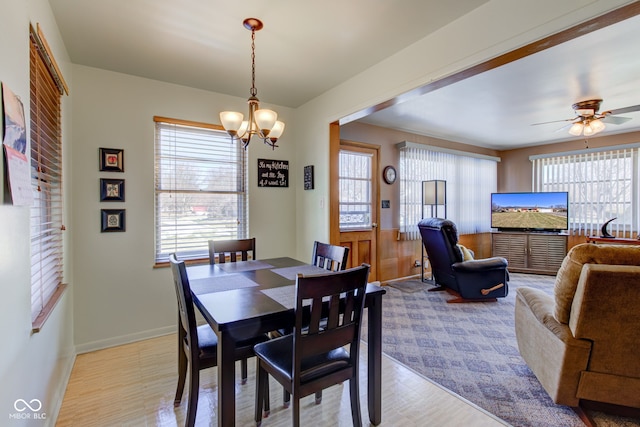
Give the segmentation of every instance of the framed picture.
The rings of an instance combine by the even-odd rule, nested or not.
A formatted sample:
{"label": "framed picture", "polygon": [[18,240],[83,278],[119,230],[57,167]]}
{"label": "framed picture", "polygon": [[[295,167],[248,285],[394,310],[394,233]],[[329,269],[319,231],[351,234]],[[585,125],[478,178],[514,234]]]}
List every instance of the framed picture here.
{"label": "framed picture", "polygon": [[117,209],[113,210],[109,209],[101,209],[101,232],[125,232],[125,209]]}
{"label": "framed picture", "polygon": [[124,179],[108,179],[100,178],[100,201],[116,201],[125,202]]}
{"label": "framed picture", "polygon": [[304,190],[310,190],[314,189],[314,166],[312,165],[307,165],[309,166],[304,166]]}
{"label": "framed picture", "polygon": [[99,148],[100,171],[124,172],[124,149]]}

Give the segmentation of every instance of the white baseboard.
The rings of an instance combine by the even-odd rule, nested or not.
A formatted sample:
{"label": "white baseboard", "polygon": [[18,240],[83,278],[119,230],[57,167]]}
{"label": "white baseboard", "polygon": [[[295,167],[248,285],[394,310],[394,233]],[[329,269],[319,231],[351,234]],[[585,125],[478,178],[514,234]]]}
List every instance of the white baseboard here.
{"label": "white baseboard", "polygon": [[57,420],[63,401],[73,368],[74,364],[75,364],[76,354],[75,354],[68,358],[68,362],[62,367],[63,371],[61,375],[63,380],[59,382],[52,401],[56,403],[52,409],[51,407],[52,413],[47,413],[47,417],[45,427],[55,427]]}
{"label": "white baseboard", "polygon": [[139,341],[169,334],[176,332],[176,325],[174,325],[165,327],[144,331],[128,335],[113,337],[108,339],[89,342],[75,346],[76,354],[80,354],[94,351]]}

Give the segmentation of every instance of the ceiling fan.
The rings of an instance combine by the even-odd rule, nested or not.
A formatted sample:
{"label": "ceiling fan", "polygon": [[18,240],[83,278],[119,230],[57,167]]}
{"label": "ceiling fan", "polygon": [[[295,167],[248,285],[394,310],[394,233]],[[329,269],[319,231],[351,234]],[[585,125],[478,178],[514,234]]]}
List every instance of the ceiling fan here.
{"label": "ceiling fan", "polygon": [[569,133],[575,136],[583,135],[590,136],[595,134],[605,129],[605,123],[616,124],[616,125],[624,123],[632,119],[629,117],[620,117],[619,114],[623,114],[631,112],[640,111],[640,105],[631,106],[613,110],[609,110],[599,113],[600,106],[603,99],[592,99],[574,103],[572,107],[576,113],[576,117],[568,119],[532,124],[537,125],[561,122],[572,122],[557,130],[558,131],[569,127]]}

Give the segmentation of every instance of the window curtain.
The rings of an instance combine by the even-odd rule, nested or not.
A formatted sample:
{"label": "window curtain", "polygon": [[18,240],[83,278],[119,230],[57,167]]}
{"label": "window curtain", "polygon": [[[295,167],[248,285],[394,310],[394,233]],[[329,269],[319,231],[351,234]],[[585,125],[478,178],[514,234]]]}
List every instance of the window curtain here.
{"label": "window curtain", "polygon": [[638,163],[640,144],[629,145],[587,150],[549,155],[531,156],[533,191],[567,191],[569,195],[569,231],[575,235],[586,235],[599,234],[601,226],[607,221],[615,218],[608,227],[608,231],[615,235],[631,237],[632,231],[637,231],[640,220],[640,202],[639,189],[640,174]]}
{"label": "window curtain", "polygon": [[430,206],[422,206],[422,181],[437,180],[446,180],[446,217],[456,223],[459,234],[470,234],[490,231],[490,195],[497,189],[497,162],[499,158],[407,142],[397,144],[400,154],[399,176],[400,188],[400,231],[402,240],[420,240],[417,224],[423,217],[423,207],[425,218],[431,215]]}

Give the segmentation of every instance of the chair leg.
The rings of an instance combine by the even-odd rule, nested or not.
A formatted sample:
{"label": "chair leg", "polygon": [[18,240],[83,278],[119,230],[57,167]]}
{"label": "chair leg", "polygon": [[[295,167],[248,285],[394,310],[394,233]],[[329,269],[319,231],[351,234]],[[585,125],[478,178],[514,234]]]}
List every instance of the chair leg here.
{"label": "chair leg", "polygon": [[319,391],[315,393],[315,404],[318,405],[321,403],[322,399],[322,391]]}
{"label": "chair leg", "polygon": [[269,395],[269,375],[265,370],[261,368],[259,359],[257,359],[256,368],[256,381],[255,404],[255,408],[254,419],[257,426],[260,426],[263,416],[267,418],[270,412]]}
{"label": "chair leg", "polygon": [[[188,362],[184,347],[182,335],[179,331],[178,336],[178,376],[179,374],[178,381],[176,392],[174,399],[174,407],[178,407],[180,404],[184,389],[187,372],[187,368]],[[178,329],[182,329],[180,325]]]}
{"label": "chair leg", "polygon": [[284,408],[288,408],[290,405],[290,398],[291,400],[290,392],[289,394],[283,386],[283,406]]}
{"label": "chair leg", "polygon": [[356,427],[361,427],[362,425],[361,412],[359,396],[359,379],[356,373],[349,381],[352,418],[353,426]]}
{"label": "chair leg", "polygon": [[247,359],[245,358],[241,360],[241,384],[246,384],[248,375],[247,363]]}
{"label": "chair leg", "polygon": [[196,415],[198,403],[199,391],[199,367],[195,366],[193,362],[188,365],[190,366],[189,373],[190,378],[189,393],[187,408],[187,413],[185,423],[185,427],[193,427],[195,424]]}
{"label": "chair leg", "polygon": [[300,400],[298,396],[294,394],[293,399],[293,407],[292,411],[293,421],[293,427],[300,427]]}

